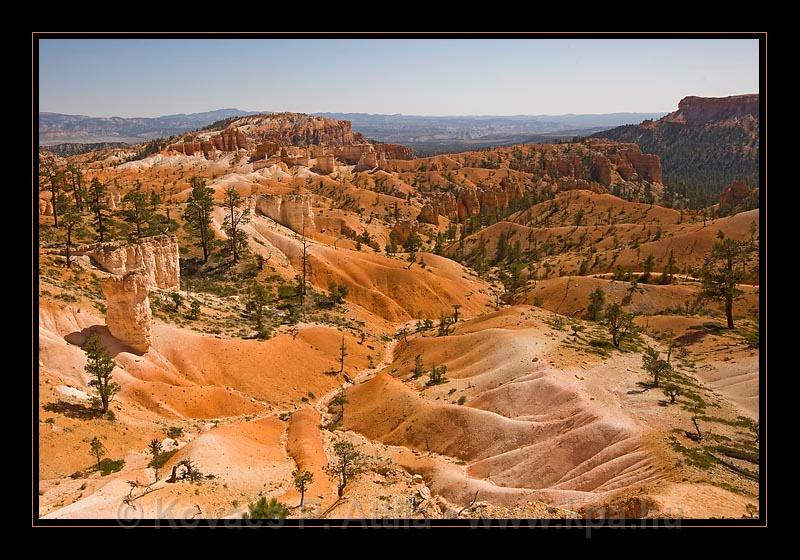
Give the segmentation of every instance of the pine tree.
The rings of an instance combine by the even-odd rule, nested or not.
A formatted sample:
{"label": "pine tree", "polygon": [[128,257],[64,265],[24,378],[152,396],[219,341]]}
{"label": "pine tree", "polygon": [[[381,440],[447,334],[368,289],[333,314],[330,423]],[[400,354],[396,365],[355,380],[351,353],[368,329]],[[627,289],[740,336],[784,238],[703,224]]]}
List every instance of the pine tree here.
{"label": "pine tree", "polygon": [[634,322],[635,314],[623,311],[619,304],[612,304],[606,307],[605,316],[605,320],[612,338],[613,345],[618,348],[623,341],[635,334],[638,330]]}
{"label": "pine tree", "polygon": [[424,372],[424,367],[421,353],[415,356],[414,367],[412,371],[412,378],[415,379],[420,377]]}
{"label": "pine tree", "polygon": [[210,248],[213,237],[213,233],[210,226],[214,204],[213,197],[213,189],[206,186],[205,180],[199,177],[193,177],[190,181],[192,188],[183,216],[188,226],[198,238],[198,246],[203,250],[203,263],[207,263],[210,253]]}
{"label": "pine tree", "polygon": [[661,284],[671,284],[674,279],[674,274],[676,266],[676,260],[672,249],[670,249],[667,258],[667,262],[662,273]]}
{"label": "pine tree", "polygon": [[248,512],[244,513],[242,519],[262,519],[277,520],[284,519],[288,516],[289,512],[288,508],[276,498],[269,500],[262,496],[259,500],[248,505]]}
{"label": "pine tree", "polygon": [[69,203],[64,194],[59,194],[59,204],[62,215],[62,226],[65,232],[65,255],[67,268],[71,268],[71,250],[73,245],[72,240],[74,228],[81,226],[82,218],[77,208]]}
{"label": "pine tree", "polygon": [[310,471],[297,469],[298,470],[293,471],[292,476],[293,483],[295,487],[301,494],[299,507],[302,509],[304,504],[304,495],[307,488],[313,481],[313,475]]}
{"label": "pine tree", "polygon": [[340,368],[339,372],[342,373],[344,370],[345,358],[348,354],[346,348],[345,340],[344,335],[342,335],[340,347]]}
{"label": "pine tree", "polygon": [[602,313],[605,305],[605,292],[599,287],[592,292],[591,292],[589,297],[590,301],[587,310],[589,320],[594,321],[600,321],[602,317]]}
{"label": "pine tree", "polygon": [[335,457],[335,462],[330,463],[325,469],[330,476],[338,481],[337,484],[338,496],[341,498],[348,482],[358,476],[366,468],[366,457],[360,452],[356,450],[352,443],[345,441],[339,441],[334,444],[333,448]]}
{"label": "pine tree", "polygon": [[98,333],[92,333],[82,348],[87,355],[87,363],[84,369],[90,377],[89,385],[95,389],[97,396],[92,399],[93,404],[99,405],[102,413],[107,413],[111,401],[121,387],[111,379],[112,372],[116,365],[115,361],[111,358]]}
{"label": "pine tree", "polygon": [[90,443],[90,452],[96,459],[98,470],[100,467],[100,463],[101,457],[106,454],[106,450],[99,438],[94,436]]}
{"label": "pine tree", "polygon": [[151,225],[152,219],[152,213],[148,202],[148,198],[142,190],[141,182],[137,181],[135,188],[124,195],[122,200],[123,206],[122,214],[125,221],[135,226],[136,236],[137,241],[144,236],[143,228],[145,224]]}
{"label": "pine tree", "polygon": [[106,225],[107,215],[106,217],[107,207],[106,201],[108,194],[108,190],[106,185],[96,177],[91,180],[88,194],[91,211],[94,217],[93,220],[98,237],[98,241],[105,242],[107,228]]}
{"label": "pine tree", "polygon": [[250,221],[250,209],[247,208],[241,211],[242,197],[232,185],[226,189],[224,199],[222,205],[226,211],[226,215],[224,219],[223,228],[228,237],[233,260],[234,263],[238,262],[240,252],[244,245],[244,233],[240,227]]}
{"label": "pine tree", "polygon": [[710,254],[700,271],[702,286],[701,296],[724,303],[728,329],[734,329],[733,306],[734,301],[740,297],[742,292],[736,285],[742,281],[744,274],[743,267],[752,252],[756,250],[754,243],[748,240],[740,241],[725,237],[721,230]]}

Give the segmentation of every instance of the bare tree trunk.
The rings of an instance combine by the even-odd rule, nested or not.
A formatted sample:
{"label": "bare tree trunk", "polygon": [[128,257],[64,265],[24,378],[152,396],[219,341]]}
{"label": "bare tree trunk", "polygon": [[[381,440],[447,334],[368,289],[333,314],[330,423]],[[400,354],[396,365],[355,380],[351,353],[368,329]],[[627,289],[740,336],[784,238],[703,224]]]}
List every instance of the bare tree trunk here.
{"label": "bare tree trunk", "polygon": [[726,295],[725,308],[727,320],[727,325],[728,329],[734,329],[733,311],[733,297],[730,293]]}
{"label": "bare tree trunk", "polygon": [[697,421],[697,418],[694,416],[692,416],[692,421],[695,427],[696,431],[698,435],[698,439],[702,440],[703,437]]}
{"label": "bare tree trunk", "polygon": [[67,225],[67,233],[66,252],[65,250],[66,256],[66,267],[71,269],[71,238],[72,226]]}

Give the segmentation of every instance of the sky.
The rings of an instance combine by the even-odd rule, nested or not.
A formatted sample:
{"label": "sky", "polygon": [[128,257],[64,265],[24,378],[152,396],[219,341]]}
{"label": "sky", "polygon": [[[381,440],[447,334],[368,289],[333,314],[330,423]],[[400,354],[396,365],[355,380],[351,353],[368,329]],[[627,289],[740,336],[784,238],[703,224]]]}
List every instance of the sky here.
{"label": "sky", "polygon": [[377,39],[246,39],[112,39],[41,39],[39,53],[39,111],[96,116],[146,117],[232,108],[251,111],[346,112],[421,115],[491,115],[588,114],[622,112],[669,112],[675,110],[680,99],[688,95],[723,96],[758,92],[759,78],[758,41],[749,39],[502,39]]}

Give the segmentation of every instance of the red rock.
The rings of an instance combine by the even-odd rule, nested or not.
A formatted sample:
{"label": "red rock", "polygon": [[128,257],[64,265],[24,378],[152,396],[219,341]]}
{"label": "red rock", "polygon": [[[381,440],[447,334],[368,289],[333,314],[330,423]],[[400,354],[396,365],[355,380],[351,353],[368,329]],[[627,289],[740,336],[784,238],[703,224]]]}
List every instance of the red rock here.
{"label": "red rock", "polygon": [[711,123],[739,122],[749,117],[759,119],[759,94],[748,94],[743,95],[716,98],[691,96],[685,97],[679,102],[678,110],[662,118],[659,122],[669,122],[685,124],[692,126],[705,125]]}
{"label": "red rock", "polygon": [[754,193],[754,189],[743,182],[739,181],[734,181],[724,189],[720,198],[720,204],[734,208],[747,203]]}

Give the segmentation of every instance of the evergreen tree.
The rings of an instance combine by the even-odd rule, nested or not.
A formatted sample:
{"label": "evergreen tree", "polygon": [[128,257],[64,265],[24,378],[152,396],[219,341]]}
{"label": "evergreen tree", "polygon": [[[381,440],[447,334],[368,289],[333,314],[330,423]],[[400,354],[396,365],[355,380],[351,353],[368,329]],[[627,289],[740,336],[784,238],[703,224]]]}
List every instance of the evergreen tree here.
{"label": "evergreen tree", "polygon": [[676,260],[672,249],[670,249],[667,258],[667,262],[662,273],[661,284],[671,284],[674,279],[674,274],[676,267]]}
{"label": "evergreen tree", "polygon": [[250,209],[247,208],[241,211],[242,197],[232,185],[226,189],[224,199],[222,205],[226,211],[226,215],[224,219],[223,228],[229,239],[229,245],[232,255],[234,263],[238,261],[240,253],[244,246],[244,233],[240,227],[249,222],[250,218]]}
{"label": "evergreen tree", "polygon": [[605,292],[599,287],[589,294],[589,304],[587,310],[589,320],[597,322],[601,320],[604,307],[605,307]]}
{"label": "evergreen tree", "polygon": [[93,221],[98,237],[99,242],[105,242],[107,228],[106,224],[107,216],[107,206],[106,201],[108,194],[107,186],[99,181],[100,180],[96,177],[91,180],[88,195],[90,207],[93,217]]}
{"label": "evergreen tree", "polygon": [[116,365],[115,361],[111,358],[105,346],[97,333],[92,333],[84,344],[83,349],[87,356],[87,362],[85,368],[86,373],[90,376],[89,386],[93,387],[98,395],[92,399],[92,403],[100,407],[103,414],[107,413],[111,400],[121,387],[111,379],[112,372]]}
{"label": "evergreen tree", "polygon": [[337,484],[338,496],[341,498],[348,482],[358,476],[366,468],[366,457],[361,453],[355,449],[352,443],[345,441],[339,441],[334,444],[333,448],[335,457],[335,462],[330,463],[325,469],[329,476],[337,480]]}
{"label": "evergreen tree", "polygon": [[90,443],[90,452],[96,459],[98,470],[100,467],[100,463],[101,457],[106,454],[106,450],[99,438],[94,436]]}
{"label": "evergreen tree", "polygon": [[700,271],[702,286],[701,296],[716,301],[724,303],[728,329],[734,329],[733,306],[734,301],[740,297],[742,292],[737,286],[742,280],[744,276],[743,266],[752,252],[756,250],[754,243],[748,240],[742,241],[725,238],[724,233],[720,231],[709,255]]}
{"label": "evergreen tree", "polygon": [[412,371],[412,378],[414,379],[418,378],[422,375],[424,371],[424,367],[421,353],[415,356],[414,367]]}
{"label": "evergreen tree", "polygon": [[292,474],[292,478],[294,486],[301,494],[299,507],[302,509],[304,504],[304,495],[308,486],[313,482],[313,475],[310,471],[297,469]]}
{"label": "evergreen tree", "polygon": [[619,304],[612,304],[606,307],[605,316],[605,320],[612,338],[613,345],[618,349],[622,342],[636,333],[637,329],[634,322],[635,314],[623,311]]}
{"label": "evergreen tree", "polygon": [[71,268],[71,251],[73,244],[73,230],[81,225],[82,218],[77,208],[69,203],[64,194],[59,194],[59,204],[62,215],[62,224],[65,234],[65,255],[67,268]]}
{"label": "evergreen tree", "polygon": [[289,509],[275,498],[268,501],[267,498],[262,496],[257,502],[249,504],[248,509],[249,511],[243,514],[242,519],[260,519],[279,520],[284,519],[289,515]]}
{"label": "evergreen tree", "polygon": [[137,181],[135,188],[124,195],[122,200],[123,206],[122,216],[125,221],[134,225],[137,241],[143,237],[143,228],[145,224],[151,225],[153,216],[148,202],[148,198],[142,190],[141,182]]}
{"label": "evergreen tree", "polygon": [[203,250],[203,262],[207,263],[210,253],[210,249],[213,238],[213,233],[210,226],[211,222],[211,215],[214,207],[213,194],[214,190],[206,186],[205,180],[199,177],[193,177],[190,181],[192,188],[191,193],[187,201],[187,205],[183,215],[187,225],[198,238],[198,246]]}

